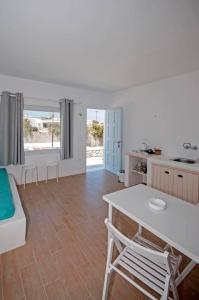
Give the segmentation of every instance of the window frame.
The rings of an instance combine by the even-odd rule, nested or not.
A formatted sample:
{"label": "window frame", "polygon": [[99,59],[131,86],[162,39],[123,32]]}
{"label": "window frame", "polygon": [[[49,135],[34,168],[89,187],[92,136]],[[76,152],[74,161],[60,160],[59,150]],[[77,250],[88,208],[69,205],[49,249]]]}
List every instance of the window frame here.
{"label": "window frame", "polygon": [[[53,106],[36,105],[32,105],[26,104],[24,106],[24,110],[34,111],[53,112],[60,112],[60,111],[59,107]],[[54,153],[58,153],[60,152],[60,148],[43,149],[39,149],[29,150],[24,147],[24,151],[26,155],[37,154],[41,154]],[[61,127],[61,124],[60,125]]]}

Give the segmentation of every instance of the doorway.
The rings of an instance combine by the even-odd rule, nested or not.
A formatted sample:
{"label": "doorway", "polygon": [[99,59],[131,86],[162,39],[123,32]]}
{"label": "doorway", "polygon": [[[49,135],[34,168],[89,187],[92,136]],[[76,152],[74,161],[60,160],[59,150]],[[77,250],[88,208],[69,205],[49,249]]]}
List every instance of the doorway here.
{"label": "doorway", "polygon": [[87,135],[86,140],[87,138],[86,145],[86,163],[87,171],[99,169],[103,169],[104,167],[104,139],[105,117],[105,110],[99,109],[87,109]]}
{"label": "doorway", "polygon": [[105,169],[115,174],[119,174],[117,173],[121,170],[122,164],[122,108],[116,107],[105,111],[107,112],[106,113],[105,122],[105,135],[104,139],[106,141],[104,142],[105,148],[105,155],[104,159],[105,163]]}

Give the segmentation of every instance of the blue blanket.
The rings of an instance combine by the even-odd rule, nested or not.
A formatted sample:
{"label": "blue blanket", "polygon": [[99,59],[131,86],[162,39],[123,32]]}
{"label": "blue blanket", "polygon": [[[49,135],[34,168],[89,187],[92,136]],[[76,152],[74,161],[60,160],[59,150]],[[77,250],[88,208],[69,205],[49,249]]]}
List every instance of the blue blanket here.
{"label": "blue blanket", "polygon": [[0,168],[0,220],[8,219],[14,215],[15,209],[13,201],[13,198],[11,190],[8,176],[7,172],[5,168]]}

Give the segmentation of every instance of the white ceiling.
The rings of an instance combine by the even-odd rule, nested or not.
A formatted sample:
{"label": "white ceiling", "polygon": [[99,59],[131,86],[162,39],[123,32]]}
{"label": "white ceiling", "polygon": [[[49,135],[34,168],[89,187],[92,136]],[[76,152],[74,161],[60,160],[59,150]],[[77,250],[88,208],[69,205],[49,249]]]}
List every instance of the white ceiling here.
{"label": "white ceiling", "polygon": [[114,91],[199,69],[199,0],[53,0],[0,0],[0,73],[10,75],[67,85]]}

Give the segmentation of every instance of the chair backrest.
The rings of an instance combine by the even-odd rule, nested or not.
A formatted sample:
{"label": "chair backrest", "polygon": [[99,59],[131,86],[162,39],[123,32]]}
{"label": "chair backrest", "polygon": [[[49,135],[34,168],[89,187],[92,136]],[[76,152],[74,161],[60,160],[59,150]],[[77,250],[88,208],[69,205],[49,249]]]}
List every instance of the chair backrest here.
{"label": "chair backrest", "polygon": [[109,233],[115,241],[115,242],[120,241],[123,245],[128,247],[132,249],[132,250],[148,260],[150,260],[159,265],[165,268],[166,267],[168,274],[171,274],[171,266],[169,256],[169,252],[167,251],[162,252],[150,249],[143,246],[131,240],[126,236],[119,231],[108,219],[105,219],[105,223],[108,229]]}

